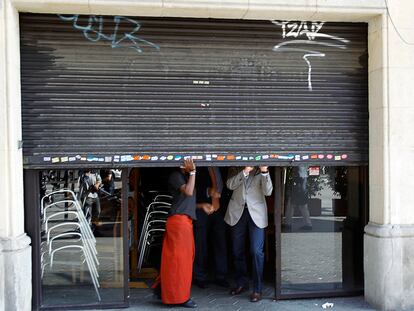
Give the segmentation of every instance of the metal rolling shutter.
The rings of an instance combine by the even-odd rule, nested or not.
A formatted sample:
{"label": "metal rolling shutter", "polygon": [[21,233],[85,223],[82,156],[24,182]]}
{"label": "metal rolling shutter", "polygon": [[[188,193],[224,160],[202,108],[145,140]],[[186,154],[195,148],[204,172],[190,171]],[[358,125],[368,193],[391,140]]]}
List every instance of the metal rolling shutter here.
{"label": "metal rolling shutter", "polygon": [[296,160],[314,163],[329,162],[347,165],[366,163],[368,159],[367,25],[360,23],[300,23],[280,24],[264,21],[132,17],[103,17],[20,14],[21,48],[23,144],[26,167],[77,166],[83,163],[98,165],[176,165],[173,160],[186,155],[199,156],[201,162],[227,165],[258,160],[281,166]]}

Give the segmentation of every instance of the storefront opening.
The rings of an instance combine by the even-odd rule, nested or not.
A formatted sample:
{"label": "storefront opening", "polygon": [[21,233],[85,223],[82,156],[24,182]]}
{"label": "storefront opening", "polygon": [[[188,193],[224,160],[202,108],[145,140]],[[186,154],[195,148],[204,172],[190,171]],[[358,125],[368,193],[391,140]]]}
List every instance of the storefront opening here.
{"label": "storefront opening", "polygon": [[[26,220],[31,222],[30,234],[33,242],[33,285],[37,294],[34,300],[39,308],[56,308],[66,306],[101,307],[116,306],[127,306],[129,291],[148,291],[158,275],[164,223],[168,215],[168,210],[171,199],[168,189],[168,177],[174,168],[140,168],[118,169],[87,169],[25,170],[26,185],[34,183],[26,193]],[[267,198],[269,224],[265,232],[264,298],[281,299],[290,298],[332,296],[359,294],[363,291],[362,246],[363,228],[367,220],[367,167],[323,166],[302,165],[285,167],[271,167],[270,171],[274,188],[271,196]],[[227,282],[234,284],[234,268],[229,230],[228,225],[223,236],[227,246]],[[223,216],[232,194],[224,185],[222,193],[220,212]],[[207,281],[214,286],[215,274],[214,260],[209,260]],[[229,171],[229,167],[219,167],[225,184]],[[209,240],[209,256],[214,257],[214,239]],[[100,190],[95,192],[93,185],[98,183]],[[218,286],[215,290],[230,291]],[[250,257],[248,266],[251,273]]]}

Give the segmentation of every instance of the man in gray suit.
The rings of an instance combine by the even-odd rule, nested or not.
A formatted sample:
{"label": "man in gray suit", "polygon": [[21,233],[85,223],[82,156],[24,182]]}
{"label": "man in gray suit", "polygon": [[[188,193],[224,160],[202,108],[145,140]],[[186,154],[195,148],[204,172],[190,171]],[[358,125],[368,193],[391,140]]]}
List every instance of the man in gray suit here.
{"label": "man in gray suit", "polygon": [[261,300],[262,285],[264,258],[264,228],[268,226],[267,209],[265,197],[271,195],[273,188],[267,166],[261,166],[258,168],[248,166],[236,174],[228,178],[226,185],[233,193],[225,216],[225,220],[231,227],[232,250],[234,259],[236,283],[236,287],[231,292],[232,295],[237,295],[248,289],[248,285],[247,270],[245,256],[245,243],[246,233],[249,232],[250,246],[250,250],[253,261],[253,281],[254,287],[250,299],[253,303]]}

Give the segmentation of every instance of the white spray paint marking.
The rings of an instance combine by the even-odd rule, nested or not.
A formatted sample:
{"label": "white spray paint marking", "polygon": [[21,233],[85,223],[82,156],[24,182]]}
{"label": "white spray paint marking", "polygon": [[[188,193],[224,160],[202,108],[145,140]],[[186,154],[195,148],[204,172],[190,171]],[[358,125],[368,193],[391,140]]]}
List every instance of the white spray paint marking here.
{"label": "white spray paint marking", "polygon": [[303,59],[307,62],[308,66],[308,88],[311,92],[312,91],[312,87],[311,74],[312,69],[310,61],[309,62],[308,57],[323,57],[326,55],[323,53],[319,53],[321,54],[305,54],[303,57]]}
{"label": "white spray paint marking", "polygon": [[[283,38],[289,37],[293,37],[297,38],[298,36],[305,35],[307,36],[309,40],[313,40],[315,38],[315,34],[316,34],[320,31],[324,24],[324,22],[312,22],[309,30],[308,23],[305,21],[299,22],[301,23],[296,22],[282,21],[281,22],[277,21],[272,21],[272,23],[278,26],[281,26],[283,33],[282,32]],[[288,27],[289,31],[287,33],[287,29]]]}
{"label": "white spray paint marking", "polygon": [[[282,27],[282,36],[284,39],[292,37],[297,38],[302,36],[307,39],[302,39],[286,41],[274,46],[272,51],[279,52],[284,52],[288,51],[297,52],[303,52],[304,54],[301,58],[307,63],[308,69],[308,90],[312,91],[312,67],[309,58],[312,57],[325,57],[326,54],[321,52],[299,47],[292,47],[292,45],[315,45],[338,48],[342,49],[346,49],[346,44],[350,42],[349,40],[339,37],[319,32],[323,29],[324,22],[310,22],[310,27],[306,21],[299,22],[281,21],[271,21],[274,25]],[[334,41],[336,43],[322,42],[315,40],[316,38],[326,39]]]}

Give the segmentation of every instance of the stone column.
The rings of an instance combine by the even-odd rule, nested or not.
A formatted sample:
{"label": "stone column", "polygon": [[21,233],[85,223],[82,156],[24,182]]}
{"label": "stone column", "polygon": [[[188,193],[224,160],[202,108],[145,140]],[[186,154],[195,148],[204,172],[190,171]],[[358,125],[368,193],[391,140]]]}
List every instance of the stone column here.
{"label": "stone column", "polygon": [[369,74],[370,146],[370,223],[365,227],[364,247],[365,299],[375,307],[382,310],[413,310],[414,304],[414,168],[412,162],[414,155],[414,107],[413,103],[414,93],[413,83],[414,79],[414,28],[412,24],[412,14],[414,10],[414,2],[407,0],[388,1],[389,9],[387,13],[372,20],[369,24]]}
{"label": "stone column", "polygon": [[31,294],[32,290],[31,277],[31,254],[30,239],[24,232],[23,176],[21,141],[20,53],[19,48],[19,19],[18,14],[9,0],[0,1],[0,141],[0,193],[1,197],[0,208],[0,310],[14,311],[12,310],[31,310]]}

